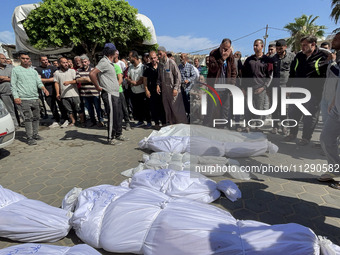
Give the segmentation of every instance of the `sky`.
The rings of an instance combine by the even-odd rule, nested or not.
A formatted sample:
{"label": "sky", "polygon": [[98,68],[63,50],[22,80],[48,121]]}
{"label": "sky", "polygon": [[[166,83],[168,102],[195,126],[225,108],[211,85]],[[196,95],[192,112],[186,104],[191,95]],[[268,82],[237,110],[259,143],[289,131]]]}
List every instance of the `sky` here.
{"label": "sky", "polygon": [[[335,28],[340,27],[340,24],[336,25],[330,17],[331,9],[331,0],[288,0],[282,1],[264,0],[260,1],[240,0],[211,0],[207,1],[199,0],[174,0],[170,1],[148,0],[128,0],[129,4],[138,9],[139,13],[143,14],[150,18],[155,28],[158,44],[173,52],[186,52],[191,53],[200,51],[194,54],[208,54],[210,50],[202,50],[218,46],[223,38],[231,38],[234,51],[239,50],[244,56],[253,54],[252,44],[255,39],[262,39],[265,34],[265,28],[267,24],[269,25],[267,43],[281,38],[290,37],[289,33],[282,30],[284,26],[303,14],[319,16],[315,24],[327,26],[326,36],[330,34]],[[15,43],[15,38],[11,22],[13,12],[16,6],[24,4],[40,2],[38,0],[2,0],[2,12],[0,26],[0,41],[6,43]],[[250,34],[251,36],[243,37]]]}

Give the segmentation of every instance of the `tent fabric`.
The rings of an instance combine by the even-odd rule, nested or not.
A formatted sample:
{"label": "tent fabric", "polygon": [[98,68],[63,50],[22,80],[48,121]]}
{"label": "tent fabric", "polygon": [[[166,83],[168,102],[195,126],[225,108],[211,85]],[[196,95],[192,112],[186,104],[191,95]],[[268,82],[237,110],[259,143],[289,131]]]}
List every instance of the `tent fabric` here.
{"label": "tent fabric", "polygon": [[[86,211],[88,216],[79,221],[78,229],[92,221],[97,221],[86,231],[82,231],[82,237],[76,229],[77,235],[86,243],[93,238],[92,232],[98,233],[99,240],[96,247],[105,249],[110,252],[129,252],[137,254],[160,254],[165,255],[179,254],[194,255],[198,254],[263,255],[282,254],[299,255],[304,254],[319,255],[321,250],[327,246],[328,252],[335,252],[339,247],[333,244],[322,241],[308,228],[295,223],[276,225],[269,225],[261,222],[244,220],[240,221],[236,219],[228,212],[211,205],[183,198],[172,198],[162,192],[142,187],[132,189],[115,200],[108,200],[105,192],[98,192],[105,198],[97,197],[91,197],[76,206],[75,216],[78,210]],[[105,205],[95,202],[99,200],[109,202]],[[93,191],[101,188],[91,187]]]}
{"label": "tent fabric", "polygon": [[221,176],[227,173],[234,179],[246,180],[250,180],[250,174],[240,169],[238,161],[224,157],[208,156],[200,156],[192,155],[186,152],[182,154],[178,153],[162,152],[155,152],[149,155],[144,154],[142,159],[143,163],[141,163],[136,167],[123,171],[121,174],[127,177],[132,177],[136,173],[148,169],[158,170],[159,169],[171,169],[179,171],[187,170],[200,173],[206,176]]}
{"label": "tent fabric", "polygon": [[17,245],[6,248],[0,250],[0,255],[10,255],[14,254],[19,255],[36,254],[37,255],[101,255],[98,251],[91,247],[85,244],[76,245],[72,247],[68,247],[52,245],[40,244],[27,243],[25,244]]}
{"label": "tent fabric", "polygon": [[267,140],[266,136],[261,133],[241,133],[233,131],[211,128],[195,125],[178,124],[165,127],[158,131],[154,131],[146,138],[142,139],[139,143],[139,147],[142,149],[149,149],[156,152],[164,152],[179,153],[190,152],[191,155],[206,156],[247,157],[263,155],[267,152],[273,154],[278,151],[278,147]]}
{"label": "tent fabric", "polygon": [[[39,6],[39,4],[27,4],[21,5],[16,7],[12,16],[12,26],[15,33],[16,43],[16,50],[19,51],[24,50],[22,51],[27,51],[31,52],[35,54],[48,54],[46,55],[55,54],[60,54],[65,53],[71,51],[73,47],[66,47],[58,48],[52,47],[41,50],[34,48],[28,41],[29,39],[23,26],[22,23],[27,17],[31,11]],[[153,45],[157,43],[155,29],[151,20],[146,16],[142,14],[137,14],[137,19],[141,21],[145,27],[147,27],[151,35],[151,40],[146,40],[142,43],[148,45]]]}
{"label": "tent fabric", "polygon": [[0,185],[0,237],[2,237],[17,241],[26,242],[54,242],[61,239],[67,235],[71,227],[69,224],[70,215],[65,210],[48,205],[40,201],[28,199],[24,196],[4,188]]}

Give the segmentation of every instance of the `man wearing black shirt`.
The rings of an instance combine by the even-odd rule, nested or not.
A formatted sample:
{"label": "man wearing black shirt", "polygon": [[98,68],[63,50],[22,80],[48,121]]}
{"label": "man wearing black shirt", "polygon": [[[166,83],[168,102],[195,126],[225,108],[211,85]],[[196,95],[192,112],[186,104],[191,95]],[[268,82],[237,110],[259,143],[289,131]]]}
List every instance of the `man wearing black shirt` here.
{"label": "man wearing black shirt", "polygon": [[159,122],[161,122],[163,126],[164,125],[166,124],[165,118],[165,114],[163,105],[162,100],[162,95],[159,95],[156,90],[157,86],[158,70],[158,58],[156,52],[153,51],[149,54],[151,62],[150,63],[146,65],[146,68],[143,74],[143,80],[146,96],[149,99],[152,118],[155,122],[155,128],[158,129],[159,127]]}
{"label": "man wearing black shirt", "polygon": [[45,99],[47,103],[50,108],[53,115],[54,121],[50,127],[59,127],[60,117],[57,107],[57,103],[62,114],[62,118],[66,120],[68,118],[60,101],[56,99],[56,93],[54,85],[54,81],[53,77],[54,73],[57,69],[54,65],[49,65],[49,62],[47,56],[40,56],[40,61],[41,65],[35,69],[41,77],[42,82],[49,93],[49,96],[46,96]]}
{"label": "man wearing black shirt", "polygon": [[[272,59],[267,56],[263,54],[263,42],[260,38],[254,41],[254,50],[255,54],[247,58],[243,66],[242,73],[243,78],[242,85],[246,92],[248,87],[253,87],[253,92],[252,90],[253,95],[247,95],[247,97],[252,96],[253,98],[253,105],[255,109],[260,110],[264,110],[265,103],[267,95],[266,90],[270,85],[272,80],[273,74],[273,66]],[[257,119],[261,119],[261,117],[250,113],[248,108],[246,114],[246,119],[248,120],[253,118]],[[254,131],[261,131],[258,127]],[[249,127],[245,130],[248,131]]]}

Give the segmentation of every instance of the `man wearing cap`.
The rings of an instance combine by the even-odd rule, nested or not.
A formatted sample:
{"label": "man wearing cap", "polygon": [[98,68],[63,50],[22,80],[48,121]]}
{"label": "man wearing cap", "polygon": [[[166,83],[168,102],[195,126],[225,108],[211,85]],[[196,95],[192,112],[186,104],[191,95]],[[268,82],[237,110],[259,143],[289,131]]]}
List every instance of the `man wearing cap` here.
{"label": "man wearing cap", "polygon": [[[282,120],[287,118],[287,116],[281,116],[281,88],[286,86],[289,78],[290,68],[291,64],[295,57],[294,53],[287,51],[287,43],[284,39],[276,40],[276,54],[272,57],[273,63],[273,77],[274,79],[270,88],[269,86],[269,96],[273,95],[272,94],[272,88],[278,88],[278,102],[277,107],[275,111],[272,115],[272,119],[278,119]],[[275,121],[272,131],[273,135],[278,133],[279,123],[278,121]],[[282,125],[282,134],[286,136],[287,130]]]}
{"label": "man wearing cap", "polygon": [[181,86],[181,74],[175,62],[167,57],[167,53],[165,48],[161,46],[158,49],[158,55],[160,62],[158,75],[157,86],[157,92],[159,95],[162,91],[162,96],[163,104],[166,115],[166,119],[167,123],[174,124],[183,123],[187,123],[187,118],[185,112],[180,86]]}
{"label": "man wearing cap", "polygon": [[104,57],[100,60],[96,67],[91,71],[89,75],[92,82],[95,86],[97,90],[101,92],[101,95],[104,102],[108,117],[108,136],[107,140],[108,144],[113,145],[119,144],[119,141],[124,141],[129,140],[122,135],[121,101],[119,95],[119,84],[115,70],[113,61],[115,56],[116,48],[114,44],[110,43],[106,43],[104,47],[103,52]]}

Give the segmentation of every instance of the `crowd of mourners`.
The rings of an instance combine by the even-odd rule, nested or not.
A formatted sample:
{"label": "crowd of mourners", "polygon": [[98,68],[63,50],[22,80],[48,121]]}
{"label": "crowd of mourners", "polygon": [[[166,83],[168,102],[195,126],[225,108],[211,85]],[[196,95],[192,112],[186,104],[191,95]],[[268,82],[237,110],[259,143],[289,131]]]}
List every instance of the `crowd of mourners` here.
{"label": "crowd of mourners", "polygon": [[[334,165],[340,163],[337,138],[340,134],[340,99],[337,84],[339,75],[340,33],[334,36],[332,43],[325,42],[317,47],[317,38],[313,36],[305,36],[300,40],[301,50],[296,53],[288,51],[286,40],[280,39],[269,45],[267,54],[264,53],[264,42],[260,39],[255,40],[253,44],[254,54],[243,59],[240,51],[233,52],[231,39],[223,39],[219,47],[213,50],[203,59],[196,58],[192,61],[187,53],[180,53],[177,64],[175,57],[162,46],[156,51],[145,53],[141,56],[134,49],[124,58],[120,58],[119,52],[113,43],[106,43],[102,52],[103,58],[94,66],[86,54],[72,58],[60,57],[53,61],[45,55],[40,56],[40,65],[34,68],[28,52],[18,52],[19,65],[14,67],[4,54],[0,54],[0,96],[11,115],[16,128],[24,125],[29,146],[37,144],[37,140],[43,139],[38,133],[40,118],[48,118],[45,102],[53,115],[53,122],[49,128],[67,128],[77,125],[81,127],[108,127],[107,143],[113,145],[129,139],[121,133],[124,127],[126,131],[140,127],[158,129],[169,124],[190,123],[212,126],[214,118],[226,120],[226,128],[235,128],[238,132],[263,131],[260,125],[250,125],[249,119],[256,123],[267,117],[255,115],[245,103],[245,115],[233,115],[233,96],[230,90],[214,88],[216,84],[233,84],[242,91],[246,99],[252,97],[253,108],[260,110],[270,109],[273,103],[273,90],[277,88],[277,107],[271,115],[273,134],[283,133],[286,142],[296,141],[299,129],[299,121],[302,126],[302,138],[297,141],[300,146],[309,144],[322,111],[323,131],[320,139],[322,148],[328,159],[329,163]],[[281,109],[281,90],[286,87],[307,89],[312,97],[302,105],[310,113],[305,115],[297,104],[290,104],[285,110]],[[210,89],[217,94],[222,107],[214,108],[215,100],[208,98],[207,103],[208,114],[201,115],[201,95]],[[288,99],[301,99],[304,95],[297,93],[290,93]],[[287,120],[288,125],[282,125],[282,120]],[[328,174],[323,180],[333,179]]]}

